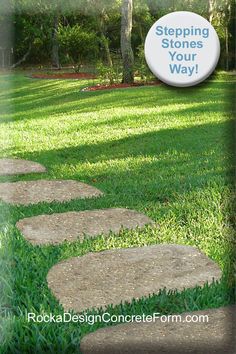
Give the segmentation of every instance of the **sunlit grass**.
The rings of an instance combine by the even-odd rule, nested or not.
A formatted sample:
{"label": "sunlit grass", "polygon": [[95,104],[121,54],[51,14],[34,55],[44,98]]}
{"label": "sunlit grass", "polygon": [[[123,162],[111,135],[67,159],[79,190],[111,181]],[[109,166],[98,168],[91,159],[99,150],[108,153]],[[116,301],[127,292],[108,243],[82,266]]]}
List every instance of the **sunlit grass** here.
{"label": "sunlit grass", "polygon": [[[104,191],[104,197],[90,200],[77,200],[66,203],[39,204],[28,207],[8,207],[1,202],[0,224],[2,235],[0,252],[4,260],[4,279],[11,279],[2,283],[4,298],[0,305],[11,313],[12,338],[2,345],[2,351],[8,353],[40,352],[71,353],[78,352],[80,337],[97,326],[70,324],[28,324],[24,315],[28,312],[44,312],[63,313],[62,308],[47,288],[46,275],[51,266],[63,259],[105,249],[150,245],[160,243],[175,243],[196,246],[219,264],[224,274],[222,282],[202,289],[193,289],[180,293],[161,293],[139,301],[108,309],[112,313],[151,313],[156,310],[165,313],[170,313],[222,306],[232,302],[233,296],[232,262],[233,258],[233,207],[232,203],[233,149],[232,99],[234,90],[232,77],[222,74],[209,82],[193,88],[183,89],[166,87],[165,85],[93,92],[80,92],[81,88],[90,85],[88,81],[64,80],[32,80],[19,73],[10,77],[5,75],[0,78],[0,105],[1,115],[0,144],[2,156],[22,157],[43,163],[47,168],[47,174],[19,176],[10,177],[12,181],[45,178],[75,179],[94,185]],[[147,227],[142,231],[124,231],[118,236],[100,237],[80,243],[64,243],[58,246],[32,247],[13,226],[20,219],[29,216],[74,210],[82,210],[109,207],[127,207],[143,212],[157,222],[155,228]],[[2,182],[10,179],[6,177],[1,177]]]}

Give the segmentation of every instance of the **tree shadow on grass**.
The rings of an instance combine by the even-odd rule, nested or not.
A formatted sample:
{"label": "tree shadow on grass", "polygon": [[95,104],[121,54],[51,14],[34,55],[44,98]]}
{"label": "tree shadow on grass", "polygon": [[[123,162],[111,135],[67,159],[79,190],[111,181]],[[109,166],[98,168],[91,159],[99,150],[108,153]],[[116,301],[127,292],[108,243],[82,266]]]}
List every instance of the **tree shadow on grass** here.
{"label": "tree shadow on grass", "polygon": [[[145,108],[162,107],[185,104],[196,104],[200,106],[204,103],[205,109],[209,103],[213,106],[207,108],[213,112],[217,109],[224,112],[225,108],[223,104],[227,102],[227,94],[233,86],[232,83],[223,82],[214,82],[203,86],[189,89],[171,88],[163,85],[155,87],[144,87],[106,91],[89,92],[85,93],[80,91],[82,84],[75,85],[67,90],[65,85],[56,83],[48,84],[37,84],[20,88],[14,93],[13,97],[17,98],[14,104],[15,113],[1,119],[0,123],[11,121],[33,120],[40,118],[46,118],[53,114],[57,114],[78,113],[83,113],[103,111],[108,109],[121,108],[141,107]],[[221,102],[221,104],[216,104],[213,102]]]}
{"label": "tree shadow on grass", "polygon": [[[129,195],[148,200],[163,200],[172,198],[178,193],[182,193],[188,190],[193,190],[205,187],[208,183],[220,180],[222,184],[228,183],[232,179],[233,149],[233,121],[223,123],[213,124],[207,124],[181,129],[168,129],[131,136],[114,141],[88,145],[80,145],[63,149],[26,153],[22,157],[43,163],[48,169],[49,173],[55,171],[54,177],[58,177],[58,172],[62,167],[63,174],[62,178],[78,179],[97,186],[107,194]],[[24,175],[24,179],[29,178]]]}

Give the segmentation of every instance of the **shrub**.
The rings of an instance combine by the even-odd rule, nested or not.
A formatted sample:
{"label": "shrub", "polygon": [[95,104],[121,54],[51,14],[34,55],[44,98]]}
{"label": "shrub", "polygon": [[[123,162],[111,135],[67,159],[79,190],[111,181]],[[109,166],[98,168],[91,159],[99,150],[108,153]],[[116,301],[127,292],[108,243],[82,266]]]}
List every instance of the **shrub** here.
{"label": "shrub", "polygon": [[119,66],[118,65],[110,67],[103,64],[104,63],[100,63],[97,65],[97,69],[98,75],[102,82],[107,82],[110,84],[118,83],[121,81],[122,75],[122,68]]}
{"label": "shrub", "polygon": [[91,31],[91,32],[86,31],[78,25],[72,26],[72,27],[68,25],[67,27],[59,26],[58,37],[60,46],[65,55],[69,56],[77,67],[76,66],[76,71],[79,71],[81,66],[83,62],[93,60],[96,58],[98,51],[98,40],[95,33]]}
{"label": "shrub", "polygon": [[141,82],[142,81],[146,82],[151,80],[152,78],[153,80],[153,75],[146,63],[144,52],[144,47],[145,46],[141,45],[137,48],[137,59],[135,65],[135,74],[141,78]]}

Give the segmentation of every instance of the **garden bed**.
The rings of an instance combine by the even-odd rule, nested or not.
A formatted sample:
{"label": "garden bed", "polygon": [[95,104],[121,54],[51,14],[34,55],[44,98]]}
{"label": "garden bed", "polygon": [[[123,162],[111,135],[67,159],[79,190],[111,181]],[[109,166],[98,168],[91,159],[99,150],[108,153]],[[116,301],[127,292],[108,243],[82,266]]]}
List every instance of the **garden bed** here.
{"label": "garden bed", "polygon": [[93,74],[89,73],[67,73],[63,72],[65,73],[43,73],[31,74],[31,78],[44,79],[81,79],[79,80],[86,79],[94,79],[97,77]]}
{"label": "garden bed", "polygon": [[81,91],[85,92],[89,91],[107,90],[111,89],[128,88],[132,87],[149,86],[159,85],[162,83],[158,81],[154,81],[156,82],[149,82],[145,83],[141,82],[137,82],[132,84],[123,83],[107,84],[98,84],[93,86],[89,86],[82,89]]}

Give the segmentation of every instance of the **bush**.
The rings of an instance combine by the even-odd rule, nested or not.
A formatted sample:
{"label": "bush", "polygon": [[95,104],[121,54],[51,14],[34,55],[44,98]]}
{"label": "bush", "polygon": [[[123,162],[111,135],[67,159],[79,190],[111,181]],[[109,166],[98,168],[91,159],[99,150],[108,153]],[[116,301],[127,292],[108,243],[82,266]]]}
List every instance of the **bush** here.
{"label": "bush", "polygon": [[122,68],[119,66],[118,65],[110,67],[103,64],[104,63],[100,63],[97,65],[97,69],[98,75],[102,82],[107,82],[110,84],[118,83],[121,81],[122,75]]}
{"label": "bush", "polygon": [[83,62],[88,61],[94,60],[97,56],[98,52],[98,40],[95,33],[91,31],[89,32],[82,29],[79,25],[73,26],[65,26],[67,27],[59,26],[58,37],[60,46],[65,55],[70,57],[75,65],[77,66],[75,70],[78,72]]}
{"label": "bush", "polygon": [[151,80],[152,78],[153,80],[153,75],[146,63],[144,52],[144,47],[145,46],[141,45],[137,48],[137,59],[135,65],[135,75],[140,77],[142,82],[143,81],[146,82]]}

